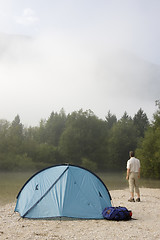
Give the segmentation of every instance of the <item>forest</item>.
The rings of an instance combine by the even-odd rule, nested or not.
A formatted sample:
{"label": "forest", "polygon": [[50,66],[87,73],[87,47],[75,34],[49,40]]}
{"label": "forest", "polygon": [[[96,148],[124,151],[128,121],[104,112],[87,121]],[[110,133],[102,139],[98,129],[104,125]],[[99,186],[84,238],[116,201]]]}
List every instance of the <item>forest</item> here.
{"label": "forest", "polygon": [[100,119],[90,110],[83,111],[82,109],[66,115],[63,108],[59,113],[53,111],[47,119],[41,120],[38,126],[34,127],[24,127],[18,114],[12,122],[0,118],[0,171],[20,171],[39,170],[46,167],[58,164],[67,163],[82,166],[94,172],[115,171],[126,171],[126,163],[129,158],[129,151],[134,150],[137,158],[141,160],[141,170],[142,176],[151,178],[160,179],[160,100],[156,101],[157,110],[153,115],[153,119],[150,123],[145,112],[140,108],[132,119],[125,111],[122,117],[118,120],[116,116],[109,111],[104,120]]}

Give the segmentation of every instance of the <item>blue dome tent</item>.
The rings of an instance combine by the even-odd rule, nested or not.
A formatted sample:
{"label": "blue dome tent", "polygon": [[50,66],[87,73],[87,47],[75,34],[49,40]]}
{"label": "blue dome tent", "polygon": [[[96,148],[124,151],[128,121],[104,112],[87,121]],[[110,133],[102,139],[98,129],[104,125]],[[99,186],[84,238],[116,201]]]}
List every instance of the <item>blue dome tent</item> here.
{"label": "blue dome tent", "polygon": [[111,197],[109,191],[100,178],[93,173],[88,170],[84,168],[72,165],[62,164],[64,165],[58,165],[47,168],[40,171],[31,177],[24,185],[20,191],[17,197],[17,201],[15,211],[20,213],[21,217],[32,218],[43,218],[64,217],[68,217],[88,219],[103,219],[102,212],[105,207],[111,206]]}

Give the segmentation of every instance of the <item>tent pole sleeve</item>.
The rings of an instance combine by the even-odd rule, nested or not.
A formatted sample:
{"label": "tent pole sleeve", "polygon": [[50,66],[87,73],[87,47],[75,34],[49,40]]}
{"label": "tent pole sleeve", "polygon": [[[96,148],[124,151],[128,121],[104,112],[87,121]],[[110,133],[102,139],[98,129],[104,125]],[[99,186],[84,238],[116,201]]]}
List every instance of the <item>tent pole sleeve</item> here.
{"label": "tent pole sleeve", "polygon": [[69,168],[69,166],[67,166],[67,167],[63,172],[51,186],[44,194],[30,209],[29,208],[25,214],[24,213],[22,217],[24,218],[28,213],[30,211],[43,199],[54,186],[60,179]]}

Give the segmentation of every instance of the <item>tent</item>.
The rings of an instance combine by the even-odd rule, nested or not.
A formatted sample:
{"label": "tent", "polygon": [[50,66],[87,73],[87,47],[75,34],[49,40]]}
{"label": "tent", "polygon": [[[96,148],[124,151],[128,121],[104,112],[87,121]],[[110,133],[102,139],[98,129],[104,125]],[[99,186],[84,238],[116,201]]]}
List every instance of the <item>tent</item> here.
{"label": "tent", "polygon": [[64,165],[58,165],[47,168],[40,171],[31,177],[24,185],[20,191],[17,197],[17,201],[15,211],[19,213],[21,217],[32,218],[43,218],[64,217],[68,217],[90,219],[103,219],[102,212],[105,207],[111,206],[111,197],[109,191],[100,178],[90,171],[84,168],[72,165],[62,164]]}

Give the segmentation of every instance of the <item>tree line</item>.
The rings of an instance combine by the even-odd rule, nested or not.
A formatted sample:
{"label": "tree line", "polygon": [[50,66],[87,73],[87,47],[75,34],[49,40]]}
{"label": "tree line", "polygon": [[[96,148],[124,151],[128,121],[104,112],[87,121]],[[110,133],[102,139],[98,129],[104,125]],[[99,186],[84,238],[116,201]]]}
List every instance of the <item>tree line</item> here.
{"label": "tree line", "polygon": [[82,166],[93,171],[122,171],[126,169],[126,163],[129,157],[127,153],[131,150],[136,150],[136,156],[141,160],[142,174],[145,177],[160,178],[160,103],[158,100],[156,104],[158,108],[157,112],[153,116],[154,120],[150,123],[145,112],[140,108],[133,118],[125,112],[122,117],[118,120],[116,116],[109,111],[104,120],[100,119],[90,110],[84,111],[81,109],[66,115],[63,109],[58,113],[53,111],[47,120],[41,120],[38,126],[34,127],[24,127],[18,114],[12,122],[1,119],[0,122],[0,170],[7,171],[19,171],[38,170],[51,165],[66,163]]}

